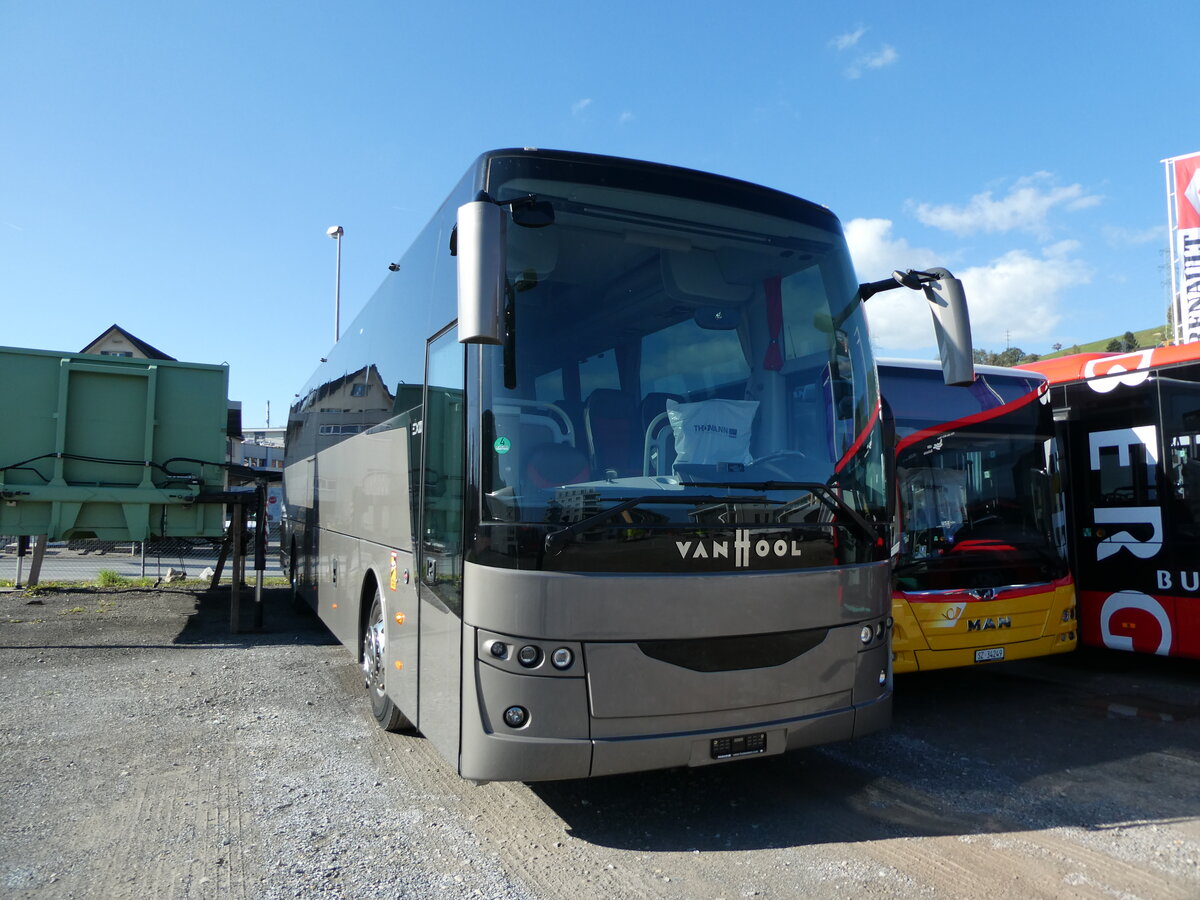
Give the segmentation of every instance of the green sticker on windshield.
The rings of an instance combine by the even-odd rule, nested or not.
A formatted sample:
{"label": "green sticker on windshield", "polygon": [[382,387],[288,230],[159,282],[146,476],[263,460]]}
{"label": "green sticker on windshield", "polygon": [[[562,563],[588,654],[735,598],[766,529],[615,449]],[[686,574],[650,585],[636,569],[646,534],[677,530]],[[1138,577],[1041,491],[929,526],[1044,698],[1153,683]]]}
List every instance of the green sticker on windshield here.
{"label": "green sticker on windshield", "polygon": [[511,442],[509,438],[501,436],[494,441],[494,449],[497,454],[503,455],[508,453],[511,448]]}

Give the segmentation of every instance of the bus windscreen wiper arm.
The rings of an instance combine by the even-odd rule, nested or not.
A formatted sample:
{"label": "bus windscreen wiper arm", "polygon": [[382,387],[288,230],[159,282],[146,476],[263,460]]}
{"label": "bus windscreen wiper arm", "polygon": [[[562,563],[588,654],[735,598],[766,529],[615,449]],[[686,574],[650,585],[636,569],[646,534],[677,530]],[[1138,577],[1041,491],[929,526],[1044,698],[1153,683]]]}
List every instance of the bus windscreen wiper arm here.
{"label": "bus windscreen wiper arm", "polygon": [[[840,513],[850,520],[867,539],[875,544],[881,537],[875,528],[868,520],[842,500],[828,485],[817,482],[769,481],[761,482],[687,482],[690,486],[707,488],[718,487],[735,487],[761,491],[802,489],[808,491],[827,507],[836,514]],[[729,502],[730,498],[724,498],[723,502]]]}
{"label": "bus windscreen wiper arm", "polygon": [[[546,552],[557,554],[573,536],[643,503],[670,503],[681,504],[766,502],[780,503],[764,497],[723,497],[690,495],[678,496],[648,495],[628,499],[614,506],[546,535],[544,543]],[[870,542],[878,542],[879,535],[874,526],[833,492],[828,486],[817,482],[764,481],[760,482],[693,482],[690,486],[699,487],[738,488],[758,491],[803,489],[809,492],[834,513],[844,515]]]}
{"label": "bus windscreen wiper arm", "polygon": [[[599,512],[555,531],[547,533],[544,541],[545,551],[556,555],[575,534],[586,531],[606,520],[644,503],[679,504],[728,503],[731,498],[690,495],[675,496],[658,494],[641,496],[627,499],[617,505]],[[753,498],[763,502],[766,498]]]}

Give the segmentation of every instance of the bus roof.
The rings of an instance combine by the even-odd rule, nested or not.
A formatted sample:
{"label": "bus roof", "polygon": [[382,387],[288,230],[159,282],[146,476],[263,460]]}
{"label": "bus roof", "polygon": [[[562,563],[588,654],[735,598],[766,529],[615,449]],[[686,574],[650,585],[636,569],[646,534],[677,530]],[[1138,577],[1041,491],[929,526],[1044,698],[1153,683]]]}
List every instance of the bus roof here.
{"label": "bus roof", "polygon": [[1129,360],[1129,365],[1122,366],[1123,370],[1151,368],[1200,360],[1200,341],[1186,344],[1144,349],[1126,353],[1095,352],[1074,354],[1021,364],[1015,368],[1041,373],[1053,384],[1058,384],[1084,380],[1088,378],[1111,374],[1112,363],[1104,367],[1103,371],[1088,372],[1088,364],[1100,360],[1109,360],[1114,363],[1119,360]]}
{"label": "bus roof", "polygon": [[[916,359],[879,357],[876,362],[878,367],[886,367],[920,369],[941,372],[941,363],[935,360],[920,360]],[[983,374],[995,377],[1019,377],[1028,379],[1030,372],[1020,371],[1015,371],[1013,367],[977,364],[974,367],[976,374]],[[1041,370],[1030,370],[1039,375]]]}

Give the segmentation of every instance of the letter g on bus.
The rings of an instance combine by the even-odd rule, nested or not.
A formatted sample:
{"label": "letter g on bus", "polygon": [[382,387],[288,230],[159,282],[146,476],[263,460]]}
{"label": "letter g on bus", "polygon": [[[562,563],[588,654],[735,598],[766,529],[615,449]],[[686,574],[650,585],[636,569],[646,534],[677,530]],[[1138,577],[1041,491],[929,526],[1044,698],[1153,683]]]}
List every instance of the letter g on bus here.
{"label": "letter g on bus", "polygon": [[1139,610],[1152,616],[1160,626],[1161,637],[1158,647],[1153,651],[1158,655],[1169,655],[1173,636],[1171,621],[1167,612],[1156,598],[1137,591],[1124,590],[1114,593],[1105,599],[1100,609],[1100,628],[1104,645],[1112,649],[1128,651],[1135,651],[1132,637],[1125,634],[1114,634],[1112,630],[1112,621],[1117,614],[1126,610]]}

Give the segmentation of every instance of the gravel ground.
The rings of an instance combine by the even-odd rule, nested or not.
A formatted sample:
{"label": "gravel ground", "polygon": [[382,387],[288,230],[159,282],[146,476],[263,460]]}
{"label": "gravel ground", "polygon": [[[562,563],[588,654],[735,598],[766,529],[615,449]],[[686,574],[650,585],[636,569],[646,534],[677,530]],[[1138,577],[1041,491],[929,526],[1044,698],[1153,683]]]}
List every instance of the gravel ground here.
{"label": "gravel ground", "polygon": [[565,783],[471,785],[458,779],[422,738],[380,732],[370,715],[352,659],[309,614],[293,610],[285,590],[267,590],[262,631],[230,635],[227,592],[85,590],[0,597],[0,898],[253,897],[571,898],[902,897],[1198,898],[1200,889],[1200,670],[1195,662],[1098,653],[910,677],[898,684],[894,729],[862,741],[726,766]]}
{"label": "gravel ground", "polygon": [[529,897],[472,835],[462,816],[447,810],[454,798],[442,797],[408,767],[392,769],[380,756],[381,734],[350,690],[357,678],[349,658],[312,616],[293,614],[284,591],[267,591],[264,633],[229,635],[228,595],[159,591],[47,593],[36,606],[9,594],[1,601],[0,635],[0,754],[6,779],[0,801],[0,894],[7,896],[106,897]]}

